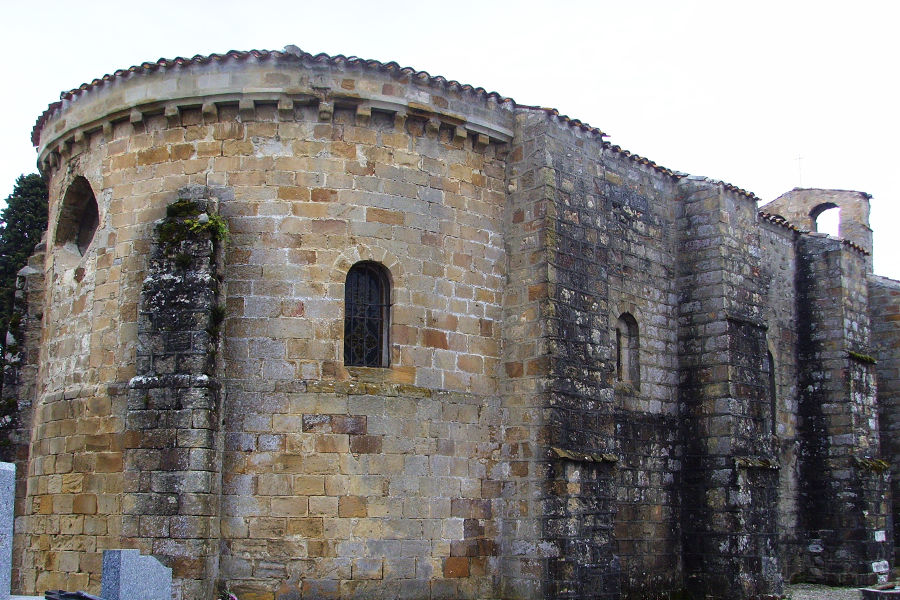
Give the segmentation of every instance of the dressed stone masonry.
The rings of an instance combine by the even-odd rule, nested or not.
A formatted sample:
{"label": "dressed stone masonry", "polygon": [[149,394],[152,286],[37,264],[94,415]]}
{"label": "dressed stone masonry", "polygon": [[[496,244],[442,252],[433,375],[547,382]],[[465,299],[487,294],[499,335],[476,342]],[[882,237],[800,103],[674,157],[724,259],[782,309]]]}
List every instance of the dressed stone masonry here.
{"label": "dressed stone masonry", "polygon": [[[33,137],[51,194],[48,238],[21,276],[22,347],[8,380],[23,412],[17,452],[28,486],[20,486],[13,587],[28,593],[54,588],[100,590],[104,550],[130,546],[172,568],[174,597],[207,600],[226,588],[244,600],[335,598],[623,599],[779,597],[787,579],[861,586],[887,580],[895,551],[890,474],[900,467],[898,283],[872,275],[867,194],[829,190],[792,190],[758,212],[756,196],[727,184],[670,171],[605,141],[602,132],[577,120],[393,63],[308,54],[290,46],[282,52],[256,51],[148,63],[106,76],[62,95],[39,119]],[[814,232],[817,214],[833,205],[842,208],[841,240]],[[344,342],[356,344],[364,366],[345,364]],[[345,332],[345,299],[365,307]],[[367,287],[345,285],[355,264]]]}

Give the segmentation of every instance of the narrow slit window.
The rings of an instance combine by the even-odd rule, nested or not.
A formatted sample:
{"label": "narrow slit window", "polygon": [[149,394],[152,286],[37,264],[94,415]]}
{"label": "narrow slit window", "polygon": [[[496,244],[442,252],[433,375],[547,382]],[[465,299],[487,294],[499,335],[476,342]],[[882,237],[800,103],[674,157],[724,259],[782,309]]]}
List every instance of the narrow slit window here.
{"label": "narrow slit window", "polygon": [[382,367],[389,367],[389,341],[390,285],[386,270],[382,265],[372,262],[360,262],[353,266],[347,274],[345,289],[344,354],[345,366]]}
{"label": "narrow slit window", "polygon": [[777,388],[774,358],[771,351],[767,351],[768,386],[768,397],[770,408],[770,420],[771,436],[777,435]]}
{"label": "narrow slit window", "polygon": [[618,319],[615,332],[616,342],[616,377],[617,381],[631,384],[635,389],[639,389],[640,383],[639,342],[638,324],[635,318],[629,313],[623,313]]}

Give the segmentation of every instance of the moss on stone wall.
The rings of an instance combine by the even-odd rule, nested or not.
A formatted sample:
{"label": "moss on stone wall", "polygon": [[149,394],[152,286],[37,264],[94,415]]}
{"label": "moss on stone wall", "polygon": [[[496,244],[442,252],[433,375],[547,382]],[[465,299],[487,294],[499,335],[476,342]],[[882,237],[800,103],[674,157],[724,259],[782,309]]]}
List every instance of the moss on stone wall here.
{"label": "moss on stone wall", "polygon": [[156,230],[159,241],[167,254],[173,253],[181,242],[207,235],[214,241],[227,241],[229,234],[228,224],[220,215],[204,212],[197,202],[190,200],[178,200],[168,206],[166,219],[158,225]]}

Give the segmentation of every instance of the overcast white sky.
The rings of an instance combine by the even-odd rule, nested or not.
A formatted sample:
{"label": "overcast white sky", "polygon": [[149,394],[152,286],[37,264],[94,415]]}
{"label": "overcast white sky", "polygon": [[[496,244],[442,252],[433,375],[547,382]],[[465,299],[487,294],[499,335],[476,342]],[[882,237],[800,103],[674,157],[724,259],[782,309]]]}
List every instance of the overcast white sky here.
{"label": "overcast white sky", "polygon": [[871,220],[875,235],[875,272],[900,280],[900,179],[897,172],[900,131],[898,79],[900,3],[886,1],[687,1],[667,0],[570,2],[463,0],[441,2],[407,1],[282,2],[161,0],[146,4],[123,1],[0,0],[0,74],[4,92],[0,98],[0,200],[8,195],[18,174],[35,171],[35,152],[30,143],[30,131],[39,114],[64,91],[115,70],[146,61],[239,49],[279,49],[293,43],[307,52],[352,55],[398,63],[496,91],[521,103],[554,107],[607,132],[611,141],[674,170],[725,180],[769,200],[796,186],[863,190],[873,195]]}

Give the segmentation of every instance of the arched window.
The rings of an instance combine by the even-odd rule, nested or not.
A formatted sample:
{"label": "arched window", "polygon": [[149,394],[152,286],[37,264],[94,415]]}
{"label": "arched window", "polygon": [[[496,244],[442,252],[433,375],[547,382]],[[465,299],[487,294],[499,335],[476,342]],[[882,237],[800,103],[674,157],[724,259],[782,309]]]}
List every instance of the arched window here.
{"label": "arched window", "polygon": [[389,339],[390,285],[387,270],[380,264],[366,261],[355,264],[348,272],[345,287],[344,360],[345,366],[384,367],[389,366]]}
{"label": "arched window", "polygon": [[61,205],[55,240],[56,245],[64,247],[81,256],[87,251],[99,226],[99,214],[98,207],[94,194],[88,181],[84,177],[80,176],[75,178],[67,190]]}
{"label": "arched window", "polygon": [[630,383],[635,389],[639,389],[640,381],[639,346],[639,337],[637,320],[629,313],[623,313],[618,319],[615,332],[616,342],[616,379],[621,382]]}

